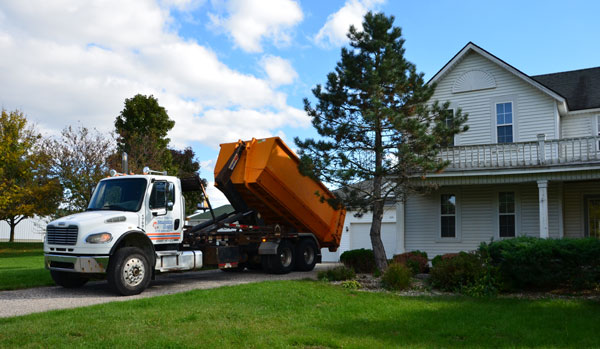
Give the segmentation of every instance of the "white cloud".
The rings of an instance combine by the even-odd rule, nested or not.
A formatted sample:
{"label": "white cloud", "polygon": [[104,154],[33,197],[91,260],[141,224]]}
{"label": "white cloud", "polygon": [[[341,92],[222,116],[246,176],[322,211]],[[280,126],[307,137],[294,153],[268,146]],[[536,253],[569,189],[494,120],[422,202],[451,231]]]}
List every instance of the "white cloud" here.
{"label": "white cloud", "polygon": [[170,8],[174,8],[180,11],[190,11],[195,9],[202,5],[205,1],[206,0],[160,0],[161,4],[165,6]]}
{"label": "white cloud", "polygon": [[266,55],[261,59],[260,63],[263,69],[266,73],[273,86],[285,85],[290,84],[296,79],[298,78],[298,74],[294,69],[289,61],[284,59],[280,57],[270,55]]}
{"label": "white cloud", "polygon": [[298,2],[291,0],[230,0],[225,6],[228,13],[228,17],[223,17],[215,14],[211,15],[212,24],[225,30],[233,39],[236,45],[246,52],[262,52],[262,42],[264,38],[271,40],[275,45],[283,45],[288,44],[291,39],[291,30],[295,26],[303,19],[303,14]]}
{"label": "white cloud", "polygon": [[352,24],[358,29],[362,30],[362,21],[365,14],[370,10],[374,9],[376,6],[386,0],[347,0],[342,8],[329,16],[326,22],[316,35],[314,39],[317,44],[324,47],[331,46],[339,46],[345,44],[348,40],[346,36]]}
{"label": "white cloud", "polygon": [[165,4],[172,6],[191,6],[189,1],[95,1],[83,3],[78,0],[58,0],[50,2],[42,1],[37,2],[27,1],[3,2],[0,6],[0,75],[5,83],[0,84],[0,105],[8,109],[19,108],[42,129],[50,133],[76,123],[106,131],[112,130],[115,118],[123,107],[124,100],[138,93],[153,94],[177,123],[169,135],[174,146],[181,147],[197,142],[215,148],[219,143],[250,137],[261,137],[277,134],[282,127],[304,127],[310,125],[305,112],[287,105],[285,94],[276,90],[277,85],[295,78],[293,69],[276,71],[264,79],[237,71],[222,63],[213,51],[193,41],[185,40],[169,30],[172,19]]}

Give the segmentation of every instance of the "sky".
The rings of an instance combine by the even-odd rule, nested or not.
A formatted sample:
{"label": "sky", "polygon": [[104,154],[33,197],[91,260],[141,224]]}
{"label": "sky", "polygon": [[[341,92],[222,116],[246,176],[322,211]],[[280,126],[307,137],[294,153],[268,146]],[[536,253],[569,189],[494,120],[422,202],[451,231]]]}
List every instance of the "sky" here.
{"label": "sky", "polygon": [[[507,0],[503,1],[437,0],[408,1],[394,0],[138,0],[89,0],[6,0],[0,2],[0,107],[9,110],[19,109],[46,136],[54,136],[67,126],[84,126],[108,133],[114,130],[114,120],[123,108],[124,100],[138,93],[155,96],[176,123],[169,135],[173,148],[192,147],[201,163],[201,176],[213,182],[213,170],[220,144],[245,139],[279,136],[293,149],[293,138],[317,137],[302,106],[304,97],[314,102],[311,90],[318,84],[324,84],[340,57],[340,49],[347,44],[346,34],[350,25],[361,28],[361,19],[368,10],[395,16],[395,25],[402,28],[407,57],[428,80],[470,40],[528,75],[533,75],[600,66],[600,1]],[[214,207],[225,204],[227,200],[212,186],[208,192]]]}

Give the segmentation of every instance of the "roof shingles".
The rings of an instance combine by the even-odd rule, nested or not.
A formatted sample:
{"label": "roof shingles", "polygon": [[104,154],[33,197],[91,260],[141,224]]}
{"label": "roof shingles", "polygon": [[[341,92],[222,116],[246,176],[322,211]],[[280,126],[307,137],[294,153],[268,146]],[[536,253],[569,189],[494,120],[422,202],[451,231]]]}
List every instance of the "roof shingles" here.
{"label": "roof shingles", "polygon": [[562,96],[567,100],[568,108],[572,111],[579,110],[600,108],[600,67],[592,68],[563,72],[533,76],[531,78]]}

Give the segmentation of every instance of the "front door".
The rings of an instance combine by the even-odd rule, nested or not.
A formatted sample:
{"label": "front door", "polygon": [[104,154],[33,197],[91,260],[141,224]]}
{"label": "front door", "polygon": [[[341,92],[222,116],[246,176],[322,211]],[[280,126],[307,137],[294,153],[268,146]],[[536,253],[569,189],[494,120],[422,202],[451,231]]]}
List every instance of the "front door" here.
{"label": "front door", "polygon": [[595,197],[586,199],[587,231],[587,236],[596,238],[600,238],[600,197]]}

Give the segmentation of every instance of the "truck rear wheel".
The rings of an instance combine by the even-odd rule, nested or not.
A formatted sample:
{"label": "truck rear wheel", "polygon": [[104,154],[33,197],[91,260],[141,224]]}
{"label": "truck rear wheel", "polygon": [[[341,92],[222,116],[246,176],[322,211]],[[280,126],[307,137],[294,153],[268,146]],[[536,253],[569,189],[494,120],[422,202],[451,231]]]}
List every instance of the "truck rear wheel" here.
{"label": "truck rear wheel", "polygon": [[65,288],[78,288],[82,286],[87,283],[88,279],[80,274],[79,273],[59,271],[55,270],[51,270],[50,273],[52,278],[56,284]]}
{"label": "truck rear wheel", "polygon": [[108,267],[107,278],[110,288],[115,292],[121,295],[133,295],[141,293],[149,284],[151,279],[152,270],[147,258],[141,249],[134,247],[125,247],[120,249],[112,256]]}
{"label": "truck rear wheel", "polygon": [[302,271],[310,271],[314,269],[317,259],[317,246],[315,242],[311,239],[303,239],[297,244],[296,249],[296,255],[295,270]]}
{"label": "truck rear wheel", "polygon": [[295,261],[295,252],[294,245],[290,241],[286,240],[282,240],[279,244],[276,255],[263,255],[263,267],[267,272],[275,274],[285,274],[291,272],[294,267]]}

